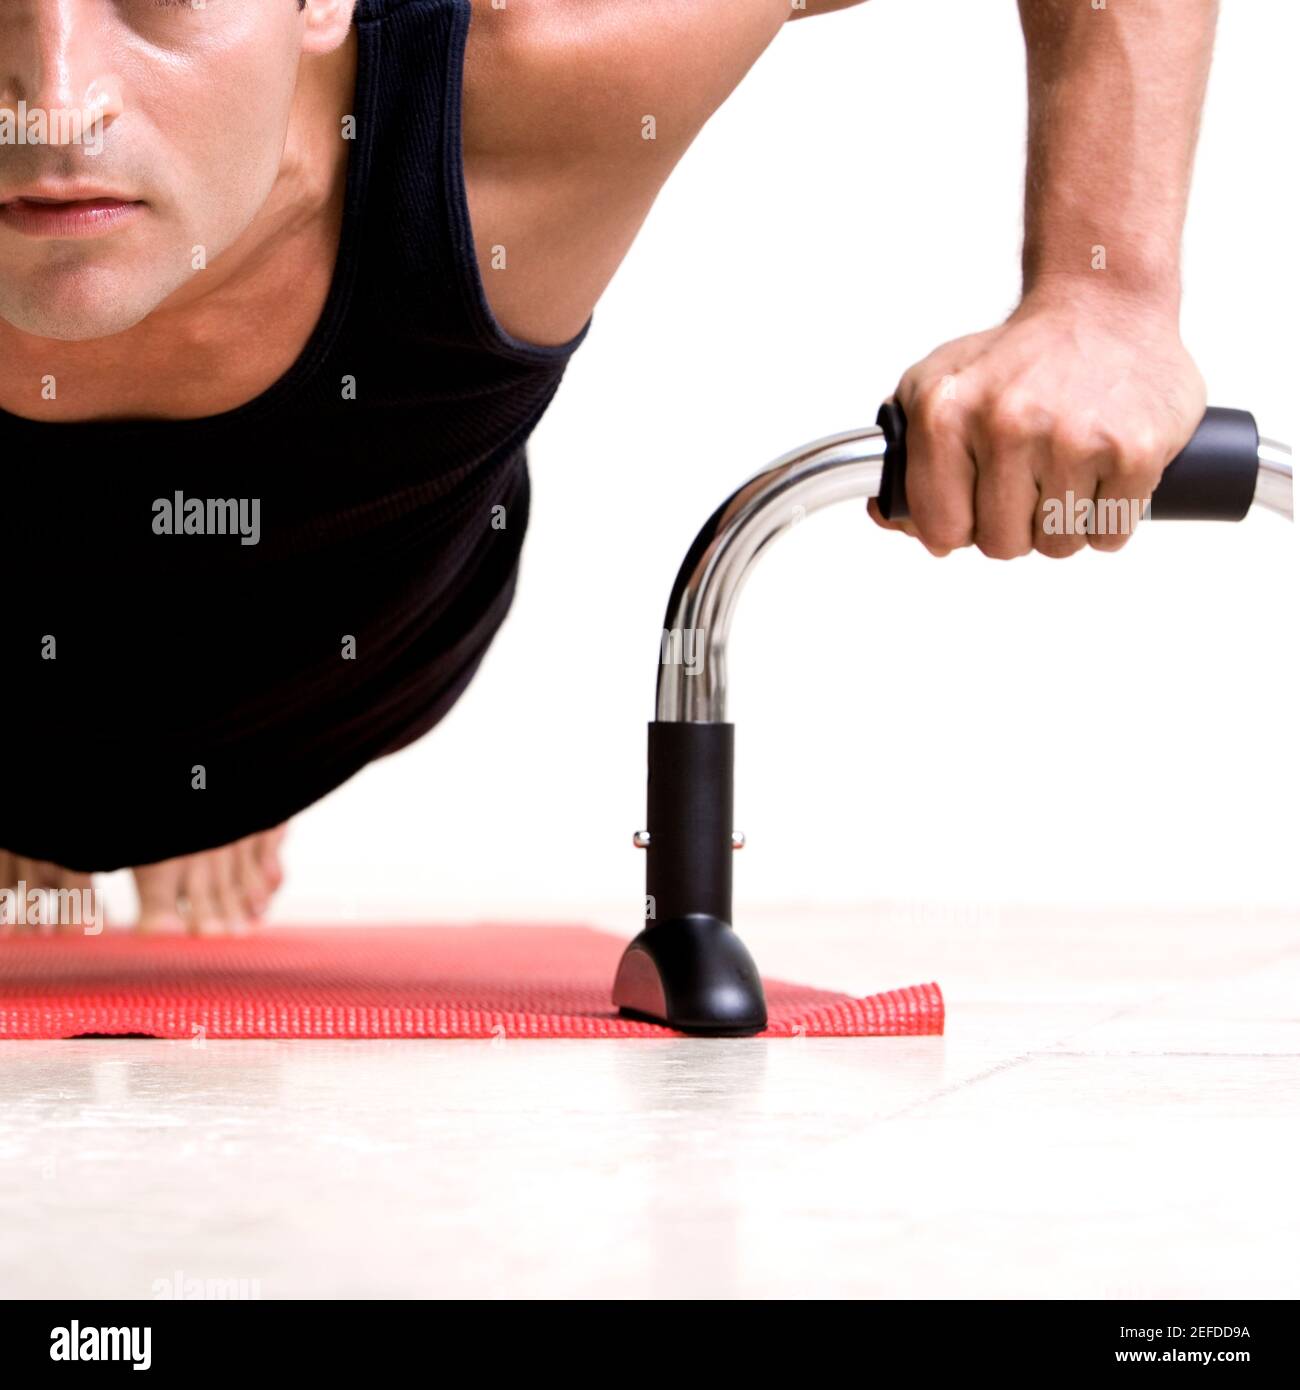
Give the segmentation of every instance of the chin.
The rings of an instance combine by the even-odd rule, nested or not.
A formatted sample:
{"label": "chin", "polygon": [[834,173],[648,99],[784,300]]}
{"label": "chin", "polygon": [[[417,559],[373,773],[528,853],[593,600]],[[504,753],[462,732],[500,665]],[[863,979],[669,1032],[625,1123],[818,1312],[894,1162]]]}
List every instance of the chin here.
{"label": "chin", "polygon": [[86,341],[111,337],[135,327],[159,306],[176,287],[170,284],[146,283],[120,272],[81,266],[74,270],[50,270],[21,286],[8,286],[0,291],[0,316],[21,332],[40,338],[63,341]]}

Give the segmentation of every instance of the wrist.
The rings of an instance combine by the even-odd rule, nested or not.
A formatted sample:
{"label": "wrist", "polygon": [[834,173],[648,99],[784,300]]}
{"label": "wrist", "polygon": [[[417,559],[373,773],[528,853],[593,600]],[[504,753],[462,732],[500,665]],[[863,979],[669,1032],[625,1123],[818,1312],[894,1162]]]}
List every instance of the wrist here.
{"label": "wrist", "polygon": [[1177,328],[1181,306],[1181,286],[1176,276],[1173,280],[1133,279],[1120,278],[1103,271],[1039,270],[1032,275],[1026,271],[1020,304],[1016,312],[1062,308],[1105,313],[1138,314],[1145,317],[1163,318]]}

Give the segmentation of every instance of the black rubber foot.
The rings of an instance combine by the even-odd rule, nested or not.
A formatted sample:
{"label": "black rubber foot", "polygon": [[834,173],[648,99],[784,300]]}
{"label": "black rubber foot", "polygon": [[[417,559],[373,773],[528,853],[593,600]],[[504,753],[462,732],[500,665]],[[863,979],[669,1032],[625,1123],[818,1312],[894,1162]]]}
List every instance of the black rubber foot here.
{"label": "black rubber foot", "polygon": [[613,1001],[623,1015],[660,1023],[684,1032],[712,1036],[749,1036],[767,1026],[766,1004],[759,973],[746,947],[730,926],[711,916],[693,915],[657,923],[642,931],[625,950],[614,982]]}

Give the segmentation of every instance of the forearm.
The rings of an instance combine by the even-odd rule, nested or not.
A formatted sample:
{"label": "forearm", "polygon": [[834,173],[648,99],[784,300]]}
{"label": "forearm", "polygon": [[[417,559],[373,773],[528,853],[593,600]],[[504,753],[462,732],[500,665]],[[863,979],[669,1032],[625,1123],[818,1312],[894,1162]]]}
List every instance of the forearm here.
{"label": "forearm", "polygon": [[1139,297],[1177,312],[1180,291],[1179,258],[1194,154],[1214,38],[1219,0],[1143,0],[1094,9],[1087,0],[1018,0],[1028,55],[1029,133],[1023,272],[1026,295],[1079,288]]}
{"label": "forearm", "polygon": [[791,20],[829,13],[864,3],[864,0],[779,0]]}

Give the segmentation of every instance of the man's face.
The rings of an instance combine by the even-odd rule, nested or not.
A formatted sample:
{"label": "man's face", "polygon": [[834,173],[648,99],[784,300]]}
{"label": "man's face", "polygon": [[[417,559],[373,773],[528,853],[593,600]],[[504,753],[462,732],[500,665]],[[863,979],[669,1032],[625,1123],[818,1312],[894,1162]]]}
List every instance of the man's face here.
{"label": "man's face", "polygon": [[196,261],[210,263],[248,227],[268,197],[280,166],[303,46],[304,22],[297,0],[0,0],[0,319],[34,336],[78,341],[108,336],[133,327],[196,275]]}

